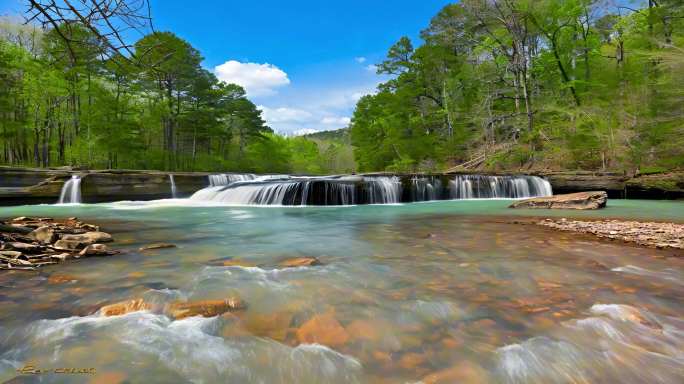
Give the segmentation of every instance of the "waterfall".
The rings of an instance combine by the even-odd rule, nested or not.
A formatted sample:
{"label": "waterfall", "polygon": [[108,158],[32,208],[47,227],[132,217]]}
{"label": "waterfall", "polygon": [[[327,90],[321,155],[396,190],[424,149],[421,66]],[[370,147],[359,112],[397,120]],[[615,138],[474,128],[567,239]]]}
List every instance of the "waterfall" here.
{"label": "waterfall", "polygon": [[524,198],[546,196],[552,196],[552,189],[550,184],[547,180],[534,176],[495,176],[473,175],[459,175],[449,182],[449,194],[451,199],[475,199],[498,198]]}
{"label": "waterfall", "polygon": [[411,178],[411,197],[412,201],[429,201],[441,199],[442,183],[440,179],[435,177],[416,177]]}
{"label": "waterfall", "polygon": [[401,182],[399,178],[395,176],[389,177],[378,177],[373,176],[364,178],[365,185],[366,201],[370,204],[387,204],[400,203],[402,193]]}
{"label": "waterfall", "polygon": [[225,185],[211,186],[197,192],[190,198],[194,200],[211,201],[237,205],[350,205],[356,203],[355,183],[336,177],[303,177],[281,176],[264,176],[251,179],[234,181]]}
{"label": "waterfall", "polygon": [[214,174],[208,176],[209,182],[209,187],[223,186],[228,185],[234,182],[241,181],[245,181],[252,180],[256,179],[256,175],[252,174]]}
{"label": "waterfall", "polygon": [[191,198],[193,200],[217,202],[236,205],[299,205],[303,206],[316,205],[392,204],[408,202],[450,199],[519,198],[542,196],[548,196],[552,194],[550,183],[542,178],[531,176],[504,176],[458,175],[446,184],[446,176],[416,176],[403,180],[396,176],[348,176],[302,177],[283,175],[272,175],[266,176],[221,174],[210,176],[210,186],[195,193]]}
{"label": "waterfall", "polygon": [[174,199],[177,197],[177,190],[173,174],[169,174],[169,179],[171,186],[171,194]]}
{"label": "waterfall", "polygon": [[81,203],[81,192],[80,187],[81,181],[81,177],[77,175],[72,175],[71,179],[65,182],[64,186],[62,188],[58,202],[58,204]]}

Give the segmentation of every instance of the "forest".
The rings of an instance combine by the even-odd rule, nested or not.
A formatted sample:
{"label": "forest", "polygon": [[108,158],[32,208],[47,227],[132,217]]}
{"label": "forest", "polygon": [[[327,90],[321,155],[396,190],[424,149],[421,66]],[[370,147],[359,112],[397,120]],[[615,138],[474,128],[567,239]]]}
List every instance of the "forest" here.
{"label": "forest", "polygon": [[337,133],[288,138],[273,132],[241,86],[220,82],[212,72],[202,67],[202,54],[189,43],[171,32],[151,32],[132,43],[126,51],[112,50],[109,44],[79,20],[39,26],[7,18],[0,20],[0,164],[18,166],[111,168],[316,174],[364,171],[425,172],[479,168],[491,170],[558,169],[606,170],[633,173],[651,173],[681,168],[684,163],[684,4],[681,0],[651,0],[634,7],[630,1],[594,0],[465,0],[445,6],[421,33],[419,43],[403,36],[388,51],[385,59],[376,65],[378,73],[389,79],[357,103],[350,127]]}
{"label": "forest", "polygon": [[377,65],[378,73],[391,75],[391,79],[379,86],[376,94],[364,97],[357,105],[352,121],[351,135],[359,170],[426,171],[478,168],[506,170],[515,169],[576,169],[647,173],[681,168],[684,162],[684,2],[677,0],[644,1],[639,8],[630,5],[636,2],[583,0],[464,0],[443,8],[421,33],[422,44],[418,46],[404,36],[390,48],[384,61]]}
{"label": "forest", "polygon": [[244,89],[238,85],[221,83],[213,73],[200,65],[203,59],[198,50],[171,32],[153,32],[135,42],[131,50],[140,59],[133,62],[118,52],[113,53],[89,29],[78,23],[70,23],[59,28],[45,29],[7,18],[0,20],[0,165],[49,167],[68,166],[95,168],[267,172],[315,174],[353,170],[335,160],[343,145],[334,142],[309,140],[302,137],[285,137],[275,134],[266,124],[259,110],[247,97]]}

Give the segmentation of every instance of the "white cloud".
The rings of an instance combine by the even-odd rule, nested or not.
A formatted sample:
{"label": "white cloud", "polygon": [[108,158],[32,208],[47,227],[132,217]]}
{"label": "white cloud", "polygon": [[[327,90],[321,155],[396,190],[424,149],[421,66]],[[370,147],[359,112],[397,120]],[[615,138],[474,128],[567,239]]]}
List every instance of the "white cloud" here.
{"label": "white cloud", "polygon": [[313,114],[305,110],[294,108],[283,107],[275,108],[271,108],[260,105],[257,107],[262,110],[264,119],[270,124],[275,123],[307,123],[312,122]]}
{"label": "white cloud", "polygon": [[285,135],[291,135],[296,132],[309,133],[305,130],[321,131],[339,129],[349,126],[354,107],[360,98],[366,95],[375,93],[378,80],[374,80],[363,84],[343,87],[327,84],[320,87],[295,89],[295,87],[289,88],[275,97],[264,99],[259,106],[267,123],[275,132]]}
{"label": "white cloud", "polygon": [[243,63],[235,60],[231,60],[215,67],[214,71],[219,80],[240,85],[245,88],[249,96],[264,96],[276,94],[274,89],[290,84],[287,73],[274,65],[266,63],[262,64],[249,62]]}
{"label": "white cloud", "polygon": [[377,73],[378,67],[376,65],[372,64],[370,64],[365,67],[367,71],[374,73]]}
{"label": "white cloud", "polygon": [[330,116],[326,116],[328,117],[324,117],[321,121],[321,124],[326,125],[331,125],[341,127],[346,127],[351,121],[352,120],[348,117]]}
{"label": "white cloud", "polygon": [[367,58],[365,57],[356,57],[355,59],[358,63],[362,64],[366,62],[367,60]]}

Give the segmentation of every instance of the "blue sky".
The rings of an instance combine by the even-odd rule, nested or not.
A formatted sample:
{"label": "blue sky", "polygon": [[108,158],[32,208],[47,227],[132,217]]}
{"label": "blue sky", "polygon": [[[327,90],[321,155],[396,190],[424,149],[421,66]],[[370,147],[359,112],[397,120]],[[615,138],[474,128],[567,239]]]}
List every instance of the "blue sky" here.
{"label": "blue sky", "polygon": [[[403,35],[417,40],[420,30],[427,26],[431,18],[450,1],[440,0],[375,0],[315,1],[311,0],[289,1],[228,1],[206,0],[190,2],[186,0],[152,0],[152,10],[156,29],[173,31],[199,49],[205,58],[203,65],[216,73],[222,79],[239,83],[247,88],[249,97],[262,108],[269,124],[277,131],[287,133],[303,130],[323,130],[344,127],[351,116],[356,101],[362,95],[373,91],[378,82],[384,80],[372,70],[372,64],[381,61],[390,46]],[[23,8],[21,0],[0,0],[0,14],[20,13]]]}

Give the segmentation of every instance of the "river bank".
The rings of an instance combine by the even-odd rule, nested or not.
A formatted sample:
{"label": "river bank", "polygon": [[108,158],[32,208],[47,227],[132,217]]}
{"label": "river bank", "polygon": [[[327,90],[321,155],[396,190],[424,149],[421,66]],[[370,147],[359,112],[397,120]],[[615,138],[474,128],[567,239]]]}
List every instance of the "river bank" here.
{"label": "river bank", "polygon": [[[57,202],[65,184],[75,176],[80,179],[80,193],[83,202],[92,203],[131,200],[145,201],[177,197],[187,197],[212,184],[209,179],[213,175],[220,176],[221,174],[202,172],[170,172],[138,170],[81,170],[64,168],[44,169],[0,167],[0,205],[48,204]],[[531,176],[538,176],[548,181],[554,193],[566,193],[595,190],[605,190],[611,198],[684,199],[684,172],[633,177],[611,173],[579,172],[533,172]],[[488,176],[515,176],[521,173],[491,173],[477,174],[468,172],[445,174],[402,174],[398,175],[383,173],[368,174],[364,176],[396,176],[403,187],[399,202],[419,201],[429,195],[431,188],[446,188],[458,177],[465,178],[479,175]],[[448,193],[435,199],[449,198]],[[350,177],[360,177],[365,175],[356,175]]]}

